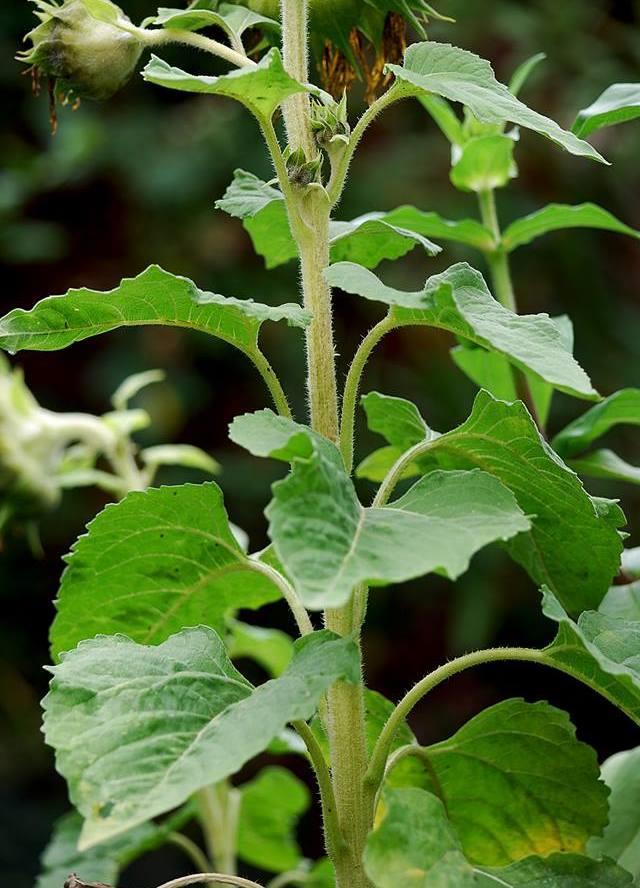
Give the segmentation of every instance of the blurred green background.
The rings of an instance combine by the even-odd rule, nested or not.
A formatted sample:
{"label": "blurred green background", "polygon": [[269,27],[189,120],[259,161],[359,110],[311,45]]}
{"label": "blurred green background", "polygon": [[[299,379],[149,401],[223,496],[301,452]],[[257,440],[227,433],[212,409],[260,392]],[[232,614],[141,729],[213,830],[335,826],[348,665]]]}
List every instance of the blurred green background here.
{"label": "blurred green background", "polygon": [[[3,109],[0,142],[0,252],[3,312],[77,285],[106,289],[152,262],[193,278],[205,289],[274,303],[295,299],[296,273],[294,266],[266,274],[240,224],[213,210],[237,166],[269,178],[269,166],[254,122],[233,102],[174,94],[136,81],[107,105],[61,111],[58,136],[49,135],[45,95],[36,100],[13,55],[33,23],[27,0],[9,0],[0,7]],[[153,367],[166,368],[168,381],[149,390],[143,401],[155,420],[149,443],[170,440],[195,443],[213,453],[224,466],[220,480],[232,519],[248,531],[256,548],[265,542],[264,506],[279,468],[250,458],[226,441],[226,427],[234,415],[267,404],[260,378],[239,354],[213,341],[177,331],[153,329],[117,332],[58,353],[19,355],[30,386],[44,407],[104,412],[111,392],[126,374]],[[64,553],[105,501],[98,492],[67,494],[61,509],[43,521],[44,558],[34,561],[21,535],[6,538],[0,564],[2,615],[0,630],[0,868],[10,888],[30,888],[53,818],[66,808],[65,790],[39,734],[39,700],[46,686],[47,632]],[[529,82],[524,100],[566,125],[611,82],[640,80],[640,3],[633,0],[481,0],[441,0],[440,9],[458,19],[456,25],[434,24],[429,36],[469,48],[491,59],[503,81],[527,57],[541,50],[549,57]],[[462,650],[490,643],[544,643],[552,631],[539,614],[537,590],[499,550],[477,557],[473,572],[456,585],[434,578],[374,593],[365,645],[370,685],[395,698],[434,664]],[[570,313],[576,328],[576,355],[603,394],[640,383],[640,248],[635,241],[585,230],[551,235],[514,254],[514,274],[522,312]],[[453,218],[476,213],[473,196],[456,193],[448,181],[448,146],[418,104],[404,103],[389,111],[367,136],[357,159],[340,215],[345,218],[410,202]],[[597,201],[629,224],[640,229],[640,128],[632,124],[598,133],[596,146],[614,163],[610,168],[571,158],[541,138],[524,132],[518,152],[520,177],[498,200],[505,222],[552,202]],[[512,694],[547,700],[569,709],[582,739],[594,744],[602,757],[640,742],[636,731],[614,708],[568,681],[525,665],[477,670],[440,689],[412,720],[422,741],[441,739],[486,705]],[[448,358],[451,341],[442,333],[420,330],[390,336],[367,371],[365,387],[415,399],[433,427],[444,431],[467,417],[475,391]],[[284,325],[270,325],[264,342],[300,416],[304,411],[302,340]],[[335,308],[341,372],[377,312],[343,295]],[[447,248],[437,261],[416,253],[381,274],[412,287],[459,258],[479,259],[461,249]],[[165,852],[131,870],[122,884],[141,887],[185,872],[183,860]],[[631,544],[640,545],[640,500],[636,487],[591,485],[595,492],[623,498],[632,530]],[[580,403],[558,395],[549,428],[552,433],[584,408]],[[623,431],[612,442],[626,459],[638,458],[637,436]],[[317,822],[310,816],[303,825],[305,852],[320,854]],[[165,56],[195,70],[208,70],[211,62],[171,49]],[[125,0],[125,11],[137,22],[155,10],[150,0]],[[288,628],[287,614],[274,606],[264,618]],[[378,443],[365,433],[361,439],[360,457]]]}

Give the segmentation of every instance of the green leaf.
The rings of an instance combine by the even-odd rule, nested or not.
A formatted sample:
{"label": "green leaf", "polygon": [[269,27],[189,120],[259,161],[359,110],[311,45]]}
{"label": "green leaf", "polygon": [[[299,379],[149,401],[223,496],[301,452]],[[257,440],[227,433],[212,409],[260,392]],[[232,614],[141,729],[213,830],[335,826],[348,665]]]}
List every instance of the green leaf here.
{"label": "green leaf", "polygon": [[640,725],[640,620],[630,621],[595,611],[583,612],[576,622],[571,619],[555,596],[544,588],[543,609],[546,616],[559,624],[558,634],[552,644],[544,649],[544,657],[606,697]]}
{"label": "green leaf", "polygon": [[238,834],[238,853],[241,859],[255,867],[272,872],[279,873],[294,869],[301,858],[301,852],[295,837],[295,830],[297,822],[310,806],[311,798],[306,785],[283,768],[270,767],[265,769],[250,783],[242,785]]}
{"label": "green leaf", "polygon": [[158,15],[152,19],[151,23],[171,29],[182,29],[190,31],[197,31],[210,27],[220,27],[234,41],[240,41],[244,32],[248,29],[257,27],[280,30],[280,23],[271,18],[260,14],[250,9],[230,3],[221,3],[216,10],[211,10],[202,8],[178,9],[162,7],[158,9]]}
{"label": "green leaf", "polygon": [[633,622],[640,622],[640,582],[636,581],[620,585],[612,586],[600,605],[599,612],[611,617]]}
{"label": "green leaf", "polygon": [[420,789],[386,790],[383,797],[381,821],[369,837],[364,858],[366,872],[376,888],[498,888],[607,888],[629,888],[632,876],[610,861],[597,861],[574,854],[555,853],[545,857],[530,857],[505,867],[496,868],[472,867],[464,858],[456,835],[447,818],[444,806],[436,797]]}
{"label": "green leaf", "polygon": [[590,477],[631,483],[640,485],[640,467],[633,466],[608,449],[601,449],[582,457],[568,460],[569,465],[580,475]]}
{"label": "green leaf", "polygon": [[442,803],[435,796],[416,788],[385,790],[382,803],[382,818],[368,838],[364,856],[365,871],[376,888],[475,888],[475,873],[464,858],[457,836],[448,820]]}
{"label": "green leaf", "polygon": [[431,116],[442,132],[453,146],[460,146],[464,144],[465,140],[465,136],[462,123],[449,103],[440,97],[435,95],[422,94],[417,97],[419,101],[425,109]]}
{"label": "green leaf", "polygon": [[71,873],[78,872],[86,880],[115,884],[121,871],[140,856],[156,849],[166,842],[169,834],[191,818],[189,810],[185,808],[162,824],[145,823],[116,838],[83,852],[77,850],[83,822],[78,812],[71,812],[58,819],[54,826],[52,837],[41,858],[41,871],[35,888],[61,888]]}
{"label": "green leaf", "polygon": [[[356,473],[357,478],[365,479],[375,483],[381,483],[397,460],[402,456],[403,450],[398,447],[389,446],[380,448],[372,452],[357,466]],[[416,464],[409,464],[398,480],[407,480],[420,474],[420,467]]]}
{"label": "green leaf", "polygon": [[633,120],[640,116],[640,83],[621,83],[613,85],[606,89],[598,99],[588,107],[580,111],[573,126],[574,133],[580,137],[584,138],[596,130]]}
{"label": "green leaf", "polygon": [[368,426],[370,430],[379,434],[385,438],[389,444],[399,449],[403,452],[411,447],[436,435],[428,427],[417,408],[412,402],[404,399],[383,395],[377,392],[371,392],[360,399],[366,413]]}
{"label": "green leaf", "polygon": [[465,572],[473,555],[490,542],[508,539],[528,529],[529,523],[508,491],[483,472],[434,472],[422,479],[403,497],[388,508],[365,509],[360,505],[352,481],[338,462],[316,451],[310,459],[295,461],[290,475],[273,486],[274,498],[266,511],[269,522],[269,532],[277,553],[305,605],[313,609],[341,606],[349,600],[353,588],[360,583],[380,585],[400,582],[438,570],[453,579]]}
{"label": "green leaf", "polygon": [[518,96],[520,92],[538,65],[547,58],[546,53],[537,53],[518,66],[513,75],[509,83],[509,89],[514,96]]}
{"label": "green leaf", "polygon": [[[281,191],[250,173],[237,169],[233,181],[222,199],[216,202],[216,207],[241,220],[252,240],[256,252],[264,257],[267,268],[271,269],[297,257],[297,248],[290,230],[284,198]],[[390,223],[386,214],[373,213],[351,221],[331,221],[330,226],[330,244],[332,261],[351,260],[373,269],[384,260],[400,258],[417,246],[421,246],[429,256],[440,252],[440,248],[420,233]]]}
{"label": "green leaf", "polygon": [[454,102],[460,102],[466,107],[482,122],[492,124],[512,123],[540,133],[573,154],[605,162],[594,148],[571,133],[564,130],[552,120],[530,109],[516,98],[505,85],[497,81],[490,63],[468,51],[449,45],[429,41],[413,44],[406,52],[404,66],[392,65],[387,66],[402,83],[399,88],[418,95],[422,93],[435,94]]}
{"label": "green leaf", "polygon": [[218,635],[212,630],[202,627],[184,630],[156,647],[140,645],[122,636],[102,637],[83,642],[54,668],[50,691],[44,701],[46,741],[56,750],[56,767],[69,783],[70,797],[85,819],[80,845],[83,850],[182,804],[197,790],[229,777],[270,744],[291,721],[312,718],[322,694],[338,679],[359,680],[358,654],[353,641],[324,632],[314,633],[297,642],[294,658],[284,674],[254,689],[233,666]]}
{"label": "green leaf", "polygon": [[310,457],[317,451],[327,460],[341,466],[342,460],[338,450],[332,442],[315,432],[311,428],[276,414],[271,409],[265,409],[234,418],[229,428],[229,436],[232,441],[245,449],[254,456],[274,458],[286,462]]}
{"label": "green leaf", "polygon": [[488,708],[470,721],[448,740],[426,748],[424,753],[429,762],[433,790],[443,803],[460,840],[466,857],[473,863],[490,867],[504,866],[531,855],[546,856],[553,852],[584,852],[588,839],[602,833],[608,818],[607,789],[599,779],[599,766],[594,750],[576,739],[575,730],[567,714],[543,702],[532,704],[518,698]]}
{"label": "green leaf", "polygon": [[235,346],[251,357],[256,354],[259,331],[263,322],[285,320],[292,326],[303,328],[310,322],[309,315],[297,305],[292,304],[273,307],[247,300],[238,300],[199,290],[194,283],[186,278],[169,273],[157,266],[152,266],[134,278],[125,279],[112,291],[102,292],[85,289],[72,289],[64,296],[54,296],[43,299],[30,311],[15,309],[0,320],[0,347],[12,353],[25,349],[44,351],[58,350],[93,336],[129,326],[152,325],[178,326],[213,335]]}
{"label": "green leaf", "polygon": [[550,232],[575,228],[586,228],[610,231],[628,235],[640,239],[640,232],[628,226],[604,209],[592,203],[586,203],[576,206],[552,204],[512,223],[503,233],[502,242],[506,250],[510,252]]}
{"label": "green leaf", "polygon": [[127,377],[118,387],[110,399],[115,411],[120,412],[126,412],[129,406],[129,402],[139,393],[150,385],[163,382],[166,377],[165,371],[157,369],[140,372]]}
{"label": "green leaf", "polygon": [[[522,534],[507,545],[508,551],[527,571],[537,583],[549,585],[571,613],[579,613],[586,608],[598,606],[617,572],[622,546],[617,528],[622,516],[590,498],[576,475],[565,466],[544,440],[521,402],[510,404],[494,400],[488,392],[479,392],[470,417],[464,424],[431,442],[428,452],[419,461],[421,471],[430,471],[434,464],[446,469],[468,469],[475,466],[493,475],[513,492],[523,512],[532,518],[530,534]],[[590,558],[585,561],[584,552],[590,552]]]}
{"label": "green leaf", "polygon": [[228,640],[229,655],[234,659],[241,658],[249,658],[255,661],[260,665],[273,677],[278,677],[286,670],[293,656],[294,648],[292,639],[285,633],[279,630],[256,626],[233,619],[229,621],[230,638]]}
{"label": "green leaf", "polygon": [[474,138],[466,142],[462,148],[459,157],[453,166],[450,175],[451,182],[459,190],[477,193],[504,187],[517,175],[517,168],[513,156],[516,143],[511,136],[503,134],[494,134]]}
{"label": "green leaf", "polygon": [[348,262],[330,266],[325,273],[330,284],[350,293],[390,306],[390,317],[397,326],[424,325],[439,327],[507,357],[515,366],[532,373],[560,390],[581,398],[598,399],[588,377],[572,356],[564,337],[552,319],[546,314],[519,316],[500,305],[491,295],[481,274],[465,263],[456,264],[443,273],[429,278],[421,291],[407,292],[384,285],[376,275],[360,266]]}
{"label": "green leaf", "polygon": [[127,633],[133,640],[148,644],[160,642],[186,625],[202,623],[222,629],[226,615],[240,608],[256,608],[280,597],[278,589],[261,574],[251,570],[250,562],[232,534],[219,486],[211,483],[166,487],[131,493],[119,503],[110,505],[89,524],[87,534],[77,541],[67,559],[67,568],[63,574],[51,636],[54,657],[75,647],[80,640],[99,634]]}
{"label": "green leaf", "polygon": [[482,870],[478,872],[476,888],[631,888],[631,876],[611,861],[597,861],[576,854],[553,854],[548,857],[531,857],[504,868]]}
{"label": "green leaf", "polygon": [[433,237],[440,240],[449,240],[465,244],[481,250],[491,250],[495,247],[493,235],[478,220],[470,219],[455,221],[445,219],[436,212],[425,212],[411,206],[402,206],[388,213],[385,218],[392,224],[427,237]]}
{"label": "green leaf", "polygon": [[616,754],[605,761],[602,767],[602,776],[611,792],[609,803],[609,822],[602,837],[593,838],[589,844],[589,853],[595,857],[604,856],[615,860],[623,867],[632,874],[637,883],[640,878],[640,807],[637,802],[640,797],[640,747]]}
{"label": "green leaf", "polygon": [[220,471],[220,466],[215,459],[201,449],[192,445],[180,444],[171,444],[167,445],[158,445],[146,448],[140,451],[140,456],[145,466],[153,470],[163,466],[180,466],[199,470],[210,475],[217,475]]}
{"label": "green leaf", "polygon": [[270,120],[278,107],[290,96],[307,91],[307,87],[299,83],[285,71],[280,53],[277,48],[272,48],[260,61],[257,66],[235,69],[223,76],[194,75],[172,66],[153,55],[142,73],[145,80],[160,86],[193,93],[227,96],[240,102],[262,122]]}
{"label": "green leaf", "polygon": [[619,424],[640,425],[640,389],[625,389],[617,392],[596,405],[563,429],[553,440],[553,447],[563,457],[571,457],[586,449],[589,445]]}

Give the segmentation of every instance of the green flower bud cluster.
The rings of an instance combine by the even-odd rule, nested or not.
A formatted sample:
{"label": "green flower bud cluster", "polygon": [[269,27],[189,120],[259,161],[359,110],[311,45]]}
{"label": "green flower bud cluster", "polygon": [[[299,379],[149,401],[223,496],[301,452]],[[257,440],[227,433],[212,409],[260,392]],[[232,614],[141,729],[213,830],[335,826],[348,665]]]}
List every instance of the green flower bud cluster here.
{"label": "green flower bud cluster", "polygon": [[18,55],[18,59],[49,78],[56,83],[60,92],[68,97],[101,100],[108,99],[123,87],[131,77],[142,52],[142,46],[133,26],[121,9],[109,0],[65,0],[60,4],[54,0],[33,0],[37,7],[36,15],[42,22],[25,37],[33,46]]}
{"label": "green flower bud cluster", "polygon": [[311,115],[311,125],[318,145],[325,150],[330,151],[337,146],[348,144],[351,129],[348,120],[347,95],[345,91],[340,102],[330,101],[312,100]]}

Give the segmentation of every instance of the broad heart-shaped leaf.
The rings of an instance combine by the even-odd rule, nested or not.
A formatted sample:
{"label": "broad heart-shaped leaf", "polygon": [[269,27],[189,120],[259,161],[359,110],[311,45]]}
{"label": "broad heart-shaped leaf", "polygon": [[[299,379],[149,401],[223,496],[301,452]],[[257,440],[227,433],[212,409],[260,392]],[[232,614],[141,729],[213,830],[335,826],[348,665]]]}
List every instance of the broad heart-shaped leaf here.
{"label": "broad heart-shaped leaf", "polygon": [[61,888],[71,873],[79,873],[84,880],[115,885],[120,872],[137,858],[164,844],[171,832],[179,828],[192,817],[188,805],[160,825],[145,823],[115,838],[83,852],[79,852],[77,847],[83,824],[82,817],[76,812],[71,812],[58,819],[54,826],[53,834],[41,860],[41,871],[35,888]]}
{"label": "broad heart-shaped leaf", "polygon": [[291,721],[311,719],[323,694],[337,679],[359,680],[358,656],[354,643],[325,632],[314,633],[297,642],[294,658],[283,675],[254,689],[232,665],[219,636],[212,630],[202,627],[184,630],[157,647],[140,645],[122,636],[102,637],[83,642],[52,669],[53,677],[45,702],[44,732],[47,742],[55,748],[57,769],[68,781],[71,799],[85,819],[80,845],[83,850],[178,806],[199,789],[229,777],[270,744]]}
{"label": "broad heart-shaped leaf", "polygon": [[522,534],[508,544],[508,551],[528,572],[537,583],[549,585],[571,613],[578,614],[588,608],[598,607],[619,567],[622,544],[617,528],[623,518],[619,511],[591,498],[574,472],[567,468],[542,438],[525,407],[521,402],[510,404],[495,400],[489,393],[482,391],[476,398],[471,415],[463,425],[429,443],[428,452],[414,462],[415,472],[430,471],[434,464],[446,469],[468,469],[475,466],[493,475],[514,493],[521,508],[531,519],[532,528],[530,534]]}
{"label": "broad heart-shaped leaf", "polygon": [[589,845],[589,852],[595,857],[605,856],[615,860],[632,874],[637,883],[640,878],[640,806],[637,802],[640,798],[640,747],[613,755],[602,765],[602,776],[611,792],[609,803],[609,822],[602,837],[592,839]]}
{"label": "broad heart-shaped leaf", "polygon": [[360,505],[352,482],[343,468],[316,452],[311,459],[295,461],[289,476],[273,486],[274,497],[266,512],[269,522],[269,532],[277,553],[305,605],[314,609],[341,606],[347,602],[354,587],[363,582],[374,585],[402,582],[438,570],[453,579],[465,571],[473,554],[490,542],[508,539],[528,528],[530,524],[508,491],[483,472],[434,472],[419,481],[402,499],[385,509],[365,509]]}
{"label": "broad heart-shaped leaf", "polygon": [[260,14],[250,9],[230,3],[220,3],[216,10],[196,7],[187,9],[159,8],[157,16],[153,18],[151,23],[171,29],[197,31],[210,27],[218,27],[224,30],[232,40],[240,40],[247,29],[259,27],[263,28],[280,30],[280,23],[271,18]]}
{"label": "broad heart-shaped leaf", "polygon": [[546,856],[553,852],[584,852],[589,839],[602,833],[608,817],[607,789],[599,779],[600,772],[595,751],[575,738],[575,730],[567,714],[545,703],[530,704],[520,699],[512,699],[486,709],[466,724],[452,738],[424,749],[432,781],[431,789],[439,796],[456,831],[466,856],[473,863],[485,866],[504,866],[531,855]]}
{"label": "broad heart-shaped leaf", "polygon": [[598,399],[588,377],[575,360],[556,324],[545,314],[519,316],[500,305],[491,295],[481,274],[466,263],[458,263],[443,273],[429,278],[421,291],[409,293],[384,285],[376,275],[360,266],[350,263],[340,263],[329,267],[325,273],[330,284],[350,293],[390,306],[390,316],[397,326],[422,325],[438,327],[505,356],[518,368],[529,371],[560,390],[581,398]]}
{"label": "broad heart-shaped leaf", "polygon": [[605,162],[600,154],[590,145],[560,127],[557,123],[527,107],[514,96],[505,85],[498,82],[489,62],[468,51],[449,45],[429,41],[413,44],[407,51],[403,66],[393,65],[387,66],[401,83],[400,87],[418,95],[423,92],[438,95],[449,100],[463,104],[482,122],[493,124],[509,122],[540,133],[573,154]]}
{"label": "broad heart-shaped leaf", "polygon": [[299,819],[309,807],[311,799],[307,786],[286,770],[279,767],[270,767],[265,769],[250,783],[242,785],[238,829],[238,853],[242,860],[258,868],[277,873],[293,870],[300,861],[302,854],[295,838],[295,828]]}
{"label": "broad heart-shaped leaf", "polygon": [[452,168],[450,175],[452,184],[460,190],[477,193],[503,187],[517,176],[517,168],[513,157],[515,142],[509,135],[499,133],[474,138],[465,143],[457,160]]}
{"label": "broad heart-shaped leaf", "polygon": [[555,596],[543,587],[543,612],[560,626],[554,641],[543,650],[544,658],[600,693],[621,709],[632,719],[640,725],[640,619],[630,620],[595,611],[587,611],[581,614],[577,621],[571,619]]}
{"label": "broad heart-shaped leaf", "polygon": [[368,840],[364,858],[366,871],[375,888],[481,888],[598,888],[631,888],[631,875],[610,861],[598,861],[575,854],[556,853],[545,857],[529,857],[506,867],[492,868],[473,866],[464,858],[457,836],[439,799],[417,787],[385,791],[381,807],[381,818]]}
{"label": "broad heart-shaped leaf", "polygon": [[583,138],[599,129],[633,120],[640,116],[640,83],[621,83],[613,85],[606,89],[596,101],[586,108],[580,111],[573,127],[573,132]]}
{"label": "broad heart-shaped leaf", "polygon": [[152,266],[134,278],[124,279],[119,286],[110,291],[102,292],[85,289],[71,289],[66,295],[44,298],[29,311],[15,309],[0,320],[0,347],[12,353],[25,349],[47,351],[62,349],[73,343],[123,327],[147,325],[179,326],[216,336],[233,345],[251,357],[256,354],[260,326],[266,321],[286,320],[291,326],[303,328],[308,325],[311,317],[298,306],[293,304],[273,307],[247,300],[228,298],[200,290],[189,279],[169,273],[157,266]]}
{"label": "broad heart-shaped leaf", "polygon": [[260,61],[256,66],[239,68],[221,76],[193,75],[170,65],[154,55],[142,72],[146,81],[175,90],[201,94],[220,95],[235,99],[244,105],[262,122],[270,120],[278,107],[290,96],[307,91],[307,87],[303,86],[286,72],[278,49],[272,48]]}
{"label": "broad heart-shaped leaf", "polygon": [[[291,233],[282,192],[250,173],[236,169],[233,181],[222,199],[216,202],[216,207],[241,220],[252,240],[256,252],[264,257],[267,268],[274,268],[297,257],[297,247]],[[374,213],[349,221],[334,221],[330,223],[330,244],[332,261],[351,260],[370,268],[376,267],[383,260],[400,258],[419,245],[430,255],[438,253],[441,249],[422,234],[388,222],[387,214]]]}
{"label": "broad heart-shaped leaf", "polygon": [[364,856],[365,871],[376,888],[475,888],[474,870],[465,859],[458,839],[439,799],[429,793],[417,788],[385,790],[381,806],[382,816],[368,839]]}
{"label": "broad heart-shaped leaf", "polygon": [[586,228],[610,231],[640,238],[640,232],[628,226],[604,209],[592,203],[587,203],[574,206],[558,204],[551,204],[510,224],[502,234],[502,242],[507,251],[511,252],[523,245],[528,244],[537,238],[554,231],[576,228]]}
{"label": "broad heart-shaped leaf", "polygon": [[57,613],[51,632],[52,652],[56,659],[62,651],[73,649],[81,640],[95,635],[125,633],[135,641],[145,644],[157,644],[187,625],[204,624],[222,630],[226,615],[242,608],[257,608],[280,597],[279,591],[271,581],[251,569],[251,563],[236,540],[228,522],[221,490],[214,482],[156,488],[131,493],[118,503],[109,505],[89,524],[87,534],[79,538],[68,557],[56,605]]}
{"label": "broad heart-shaped leaf", "polygon": [[640,425],[640,390],[631,388],[618,391],[595,406],[564,428],[553,440],[554,449],[564,458],[575,456],[586,449],[591,444],[619,424]]}

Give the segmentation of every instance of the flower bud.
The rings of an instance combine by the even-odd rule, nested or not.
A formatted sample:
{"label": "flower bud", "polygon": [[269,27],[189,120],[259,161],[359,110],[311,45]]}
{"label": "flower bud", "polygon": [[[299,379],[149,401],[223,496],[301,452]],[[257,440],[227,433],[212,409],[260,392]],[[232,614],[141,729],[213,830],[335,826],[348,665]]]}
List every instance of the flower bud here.
{"label": "flower bud", "polygon": [[63,0],[60,6],[56,0],[33,0],[38,8],[36,15],[42,22],[24,38],[31,41],[32,48],[17,55],[20,60],[51,79],[65,96],[98,100],[108,99],[123,87],[132,76],[142,51],[142,47],[128,18],[111,0]]}

